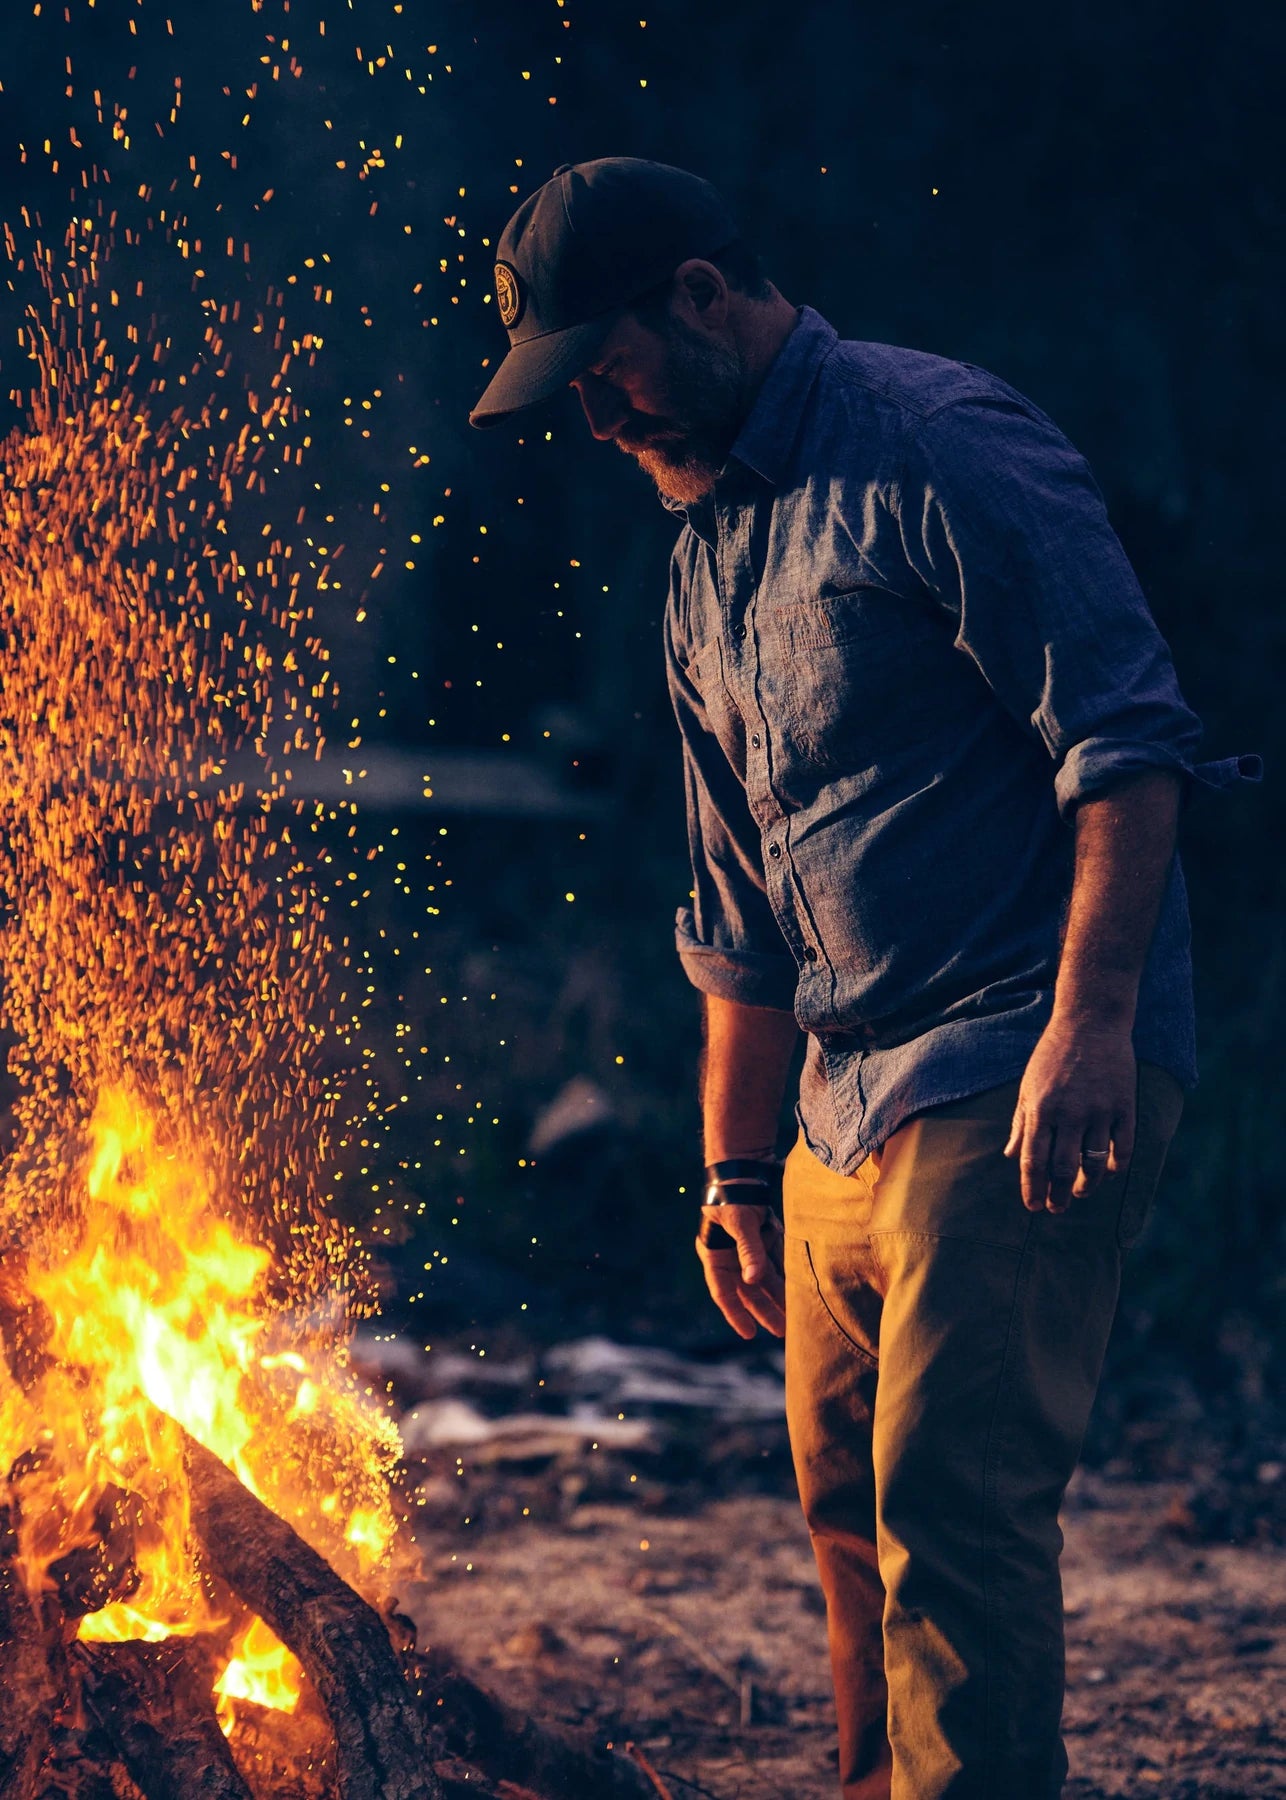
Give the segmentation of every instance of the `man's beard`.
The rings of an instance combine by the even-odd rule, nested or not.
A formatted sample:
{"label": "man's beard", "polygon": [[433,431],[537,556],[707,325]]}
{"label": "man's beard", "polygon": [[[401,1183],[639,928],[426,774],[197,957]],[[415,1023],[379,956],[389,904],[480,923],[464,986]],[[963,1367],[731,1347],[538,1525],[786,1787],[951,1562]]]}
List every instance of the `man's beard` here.
{"label": "man's beard", "polygon": [[662,495],[686,506],[708,496],[725,464],[740,426],[745,370],[738,352],[713,344],[678,322],[670,322],[667,385],[676,405],[674,414],[652,418],[641,414],[621,428],[613,440],[619,449],[634,457]]}

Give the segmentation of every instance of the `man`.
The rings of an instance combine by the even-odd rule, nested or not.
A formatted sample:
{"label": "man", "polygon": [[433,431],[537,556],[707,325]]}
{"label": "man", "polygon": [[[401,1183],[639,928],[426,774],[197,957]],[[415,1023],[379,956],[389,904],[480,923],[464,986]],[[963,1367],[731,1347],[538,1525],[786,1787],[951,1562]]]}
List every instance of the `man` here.
{"label": "man", "polygon": [[[1173,841],[1184,788],[1254,775],[1253,758],[1193,768],[1198,729],[1086,466],[1039,409],[983,370],[910,351],[847,341],[763,280],[716,191],[685,172],[627,158],[563,168],[516,212],[499,244],[496,288],[511,350],[471,418],[481,426],[574,385],[593,434],[635,457],[684,524],[674,556],[666,635],[670,687],[684,744],[694,900],[679,913],[678,949],[706,1007],[703,1103],[708,1189],[698,1247],[712,1296],[736,1332],[785,1334],[792,1453],[827,1600],[845,1800],[1049,1800],[1064,1782],[1059,1503],[1080,1451],[1117,1297],[1122,1252],[1137,1238],[1194,1070],[1185,898]],[[778,1112],[800,1027],[807,1033],[798,1109],[800,1136],[784,1167],[785,1252],[774,1233]]]}

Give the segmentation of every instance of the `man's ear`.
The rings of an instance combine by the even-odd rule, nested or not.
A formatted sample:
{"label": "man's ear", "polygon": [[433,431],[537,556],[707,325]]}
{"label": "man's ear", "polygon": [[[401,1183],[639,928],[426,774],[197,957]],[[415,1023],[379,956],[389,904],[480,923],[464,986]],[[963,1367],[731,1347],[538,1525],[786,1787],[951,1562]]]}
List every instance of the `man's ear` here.
{"label": "man's ear", "polygon": [[677,268],[674,275],[672,309],[677,317],[692,328],[711,334],[720,333],[728,322],[729,290],[725,277],[713,263],[700,259],[689,259]]}

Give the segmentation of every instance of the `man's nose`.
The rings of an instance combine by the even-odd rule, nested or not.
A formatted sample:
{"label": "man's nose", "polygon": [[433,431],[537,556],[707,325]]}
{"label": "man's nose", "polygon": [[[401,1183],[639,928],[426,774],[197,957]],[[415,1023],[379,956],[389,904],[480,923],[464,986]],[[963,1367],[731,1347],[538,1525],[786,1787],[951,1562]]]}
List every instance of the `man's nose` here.
{"label": "man's nose", "polygon": [[573,384],[578,392],[590,431],[597,440],[610,440],[629,416],[629,408],[620,392],[609,383],[588,373],[576,378]]}

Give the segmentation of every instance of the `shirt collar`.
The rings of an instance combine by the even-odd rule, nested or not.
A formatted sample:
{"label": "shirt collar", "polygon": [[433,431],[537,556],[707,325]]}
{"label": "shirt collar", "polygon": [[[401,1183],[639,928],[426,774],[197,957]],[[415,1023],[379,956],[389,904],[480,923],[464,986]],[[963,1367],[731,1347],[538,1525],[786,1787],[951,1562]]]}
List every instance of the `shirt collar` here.
{"label": "shirt collar", "polygon": [[838,333],[813,308],[803,306],[795,326],[772,363],[732,449],[731,456],[775,486],[781,483],[819,367],[838,340]]}
{"label": "shirt collar", "polygon": [[[807,305],[801,308],[795,325],[770,366],[731,450],[730,458],[748,468],[775,487],[781,483],[818,370],[839,338],[837,332],[823,317]],[[663,504],[673,513],[689,517],[689,508],[662,495]]]}

